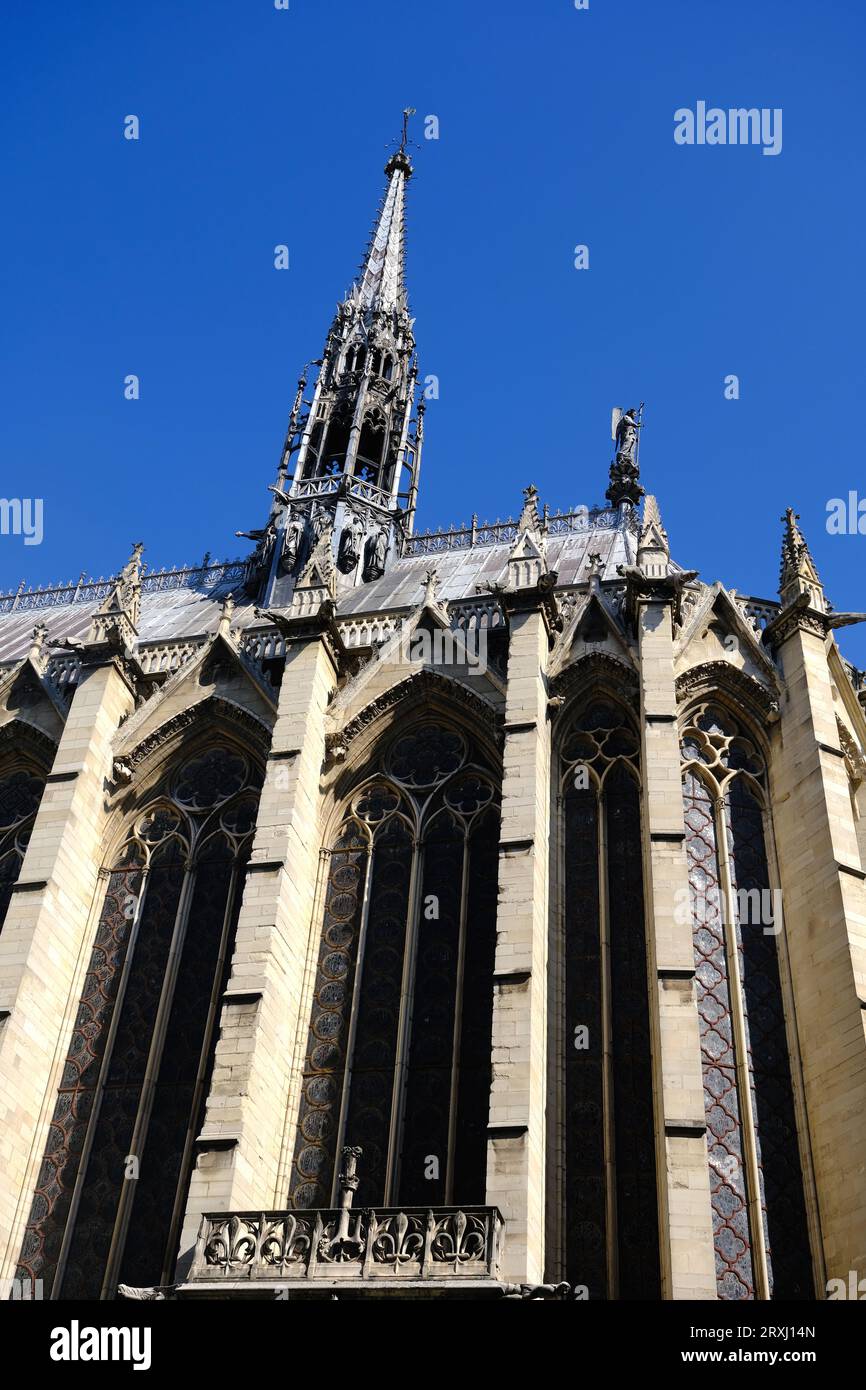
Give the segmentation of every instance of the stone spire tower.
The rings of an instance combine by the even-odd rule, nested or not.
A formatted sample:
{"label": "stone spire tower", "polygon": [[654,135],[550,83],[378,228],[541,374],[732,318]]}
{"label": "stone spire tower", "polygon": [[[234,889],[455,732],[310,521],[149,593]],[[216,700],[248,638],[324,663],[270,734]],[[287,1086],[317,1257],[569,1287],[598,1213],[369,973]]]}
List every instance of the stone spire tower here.
{"label": "stone spire tower", "polygon": [[259,601],[273,607],[287,606],[314,557],[319,568],[324,550],[329,547],[335,593],[378,578],[401,551],[404,538],[411,532],[416,502],[423,429],[423,399],[415,410],[418,369],[405,281],[405,188],[414,171],[407,151],[408,110],[404,112],[402,141],[385,166],[387,186],[357,280],[338,308],[325,344],[311,401],[305,401],[306,374],[300,379],[277,478],[270,518],[264,531],[242,533],[258,542],[249,566],[248,589]]}

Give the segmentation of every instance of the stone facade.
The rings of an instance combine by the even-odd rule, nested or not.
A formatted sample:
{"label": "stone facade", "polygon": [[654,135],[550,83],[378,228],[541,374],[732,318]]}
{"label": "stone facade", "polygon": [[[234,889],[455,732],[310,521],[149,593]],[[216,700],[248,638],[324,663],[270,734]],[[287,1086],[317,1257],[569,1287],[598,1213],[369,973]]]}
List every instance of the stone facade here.
{"label": "stone facade", "polygon": [[518,520],[433,534],[414,531],[424,414],[404,280],[403,204],[412,169],[403,143],[386,166],[388,185],[360,279],[334,319],[310,401],[302,376],[266,521],[246,561],[149,575],[138,545],[117,580],[0,597],[0,1277],[57,1297],[112,1297],[133,1285],[184,1297],[361,1297],[822,1298],[827,1280],[866,1270],[866,833],[863,829],[866,718],[859,674],[840,657],[834,630],[863,616],[832,612],[793,512],[785,516],[779,600],[747,598],[673,561],[657,504],[639,485],[636,412],[619,413],[607,509],[553,514],[528,487]]}

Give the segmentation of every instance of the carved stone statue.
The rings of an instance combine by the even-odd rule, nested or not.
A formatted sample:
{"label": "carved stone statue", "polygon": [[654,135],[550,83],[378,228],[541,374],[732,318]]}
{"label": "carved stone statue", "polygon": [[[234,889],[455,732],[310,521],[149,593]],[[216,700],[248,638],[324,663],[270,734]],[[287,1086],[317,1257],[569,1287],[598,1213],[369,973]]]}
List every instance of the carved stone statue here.
{"label": "carved stone statue", "polygon": [[617,447],[617,460],[622,462],[629,461],[634,461],[637,441],[637,432],[642,426],[640,420],[640,410],[633,407],[625,411],[616,408],[613,413],[613,434]]}
{"label": "carved stone statue", "polygon": [[303,531],[303,523],[297,518],[289,518],[285,526],[281,564],[281,568],[284,573],[291,573],[296,568]]}
{"label": "carved stone statue", "polygon": [[379,578],[384,573],[388,542],[388,536],[384,528],[380,528],[376,533],[368,538],[365,547],[364,580],[371,580]]}
{"label": "carved stone statue", "polygon": [[363,532],[362,524],[357,516],[353,516],[344,527],[340,536],[337,561],[338,568],[344,573],[350,573],[356,566],[360,557]]}

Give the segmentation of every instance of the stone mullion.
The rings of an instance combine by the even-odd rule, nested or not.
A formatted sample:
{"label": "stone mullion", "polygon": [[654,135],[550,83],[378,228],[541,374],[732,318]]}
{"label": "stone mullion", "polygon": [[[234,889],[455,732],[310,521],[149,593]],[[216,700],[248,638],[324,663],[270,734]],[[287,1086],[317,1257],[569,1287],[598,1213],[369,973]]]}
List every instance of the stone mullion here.
{"label": "stone mullion", "polygon": [[453,1204],[454,1192],[456,1132],[460,1084],[460,1055],[463,1019],[464,983],[469,886],[470,850],[471,843],[469,829],[464,826],[463,855],[461,880],[460,917],[458,931],[458,955],[456,968],[455,1006],[452,1039],[452,1049],[445,1201],[447,1206]]}
{"label": "stone mullion", "polygon": [[665,1299],[715,1299],[716,1282],[698,1013],[694,985],[695,965],[687,862],[684,850],[683,802],[674,669],[672,610],[669,601],[640,601],[637,611],[641,701],[641,755],[645,905],[656,1128],[662,1294]]}
{"label": "stone mullion", "polygon": [[[345,1132],[352,1078],[361,991],[364,975],[370,904],[376,851],[375,832],[371,837],[367,854],[364,888],[356,952],[353,986],[348,1016],[349,1020],[345,1052],[345,1061],[337,1124],[337,1140],[335,1146],[335,1159],[330,1188],[330,1201],[332,1205],[338,1205],[340,1192],[339,1179],[340,1165],[339,1156],[346,1141]],[[317,917],[314,926],[313,938],[318,950],[319,940],[317,935],[319,918]],[[290,1118],[287,1133],[294,1139]]]}
{"label": "stone mullion", "polygon": [[234,861],[227,897],[220,944],[216,962],[206,1025],[197,1071],[189,1121],[181,1157],[178,1188],[175,1197],[166,1249],[165,1265],[160,1278],[167,1283],[171,1280],[173,1273],[174,1253],[177,1248],[183,1216],[183,1205],[194,1143],[196,1138],[195,1126],[201,1106],[210,1055],[214,1041],[216,1022],[220,1006],[220,988],[224,973],[240,877],[237,858]]}
{"label": "stone mullion", "polygon": [[112,778],[112,740],[121,721],[134,707],[133,687],[121,662],[111,659],[83,667],[0,938],[0,1253],[0,1279],[13,1277],[54,1107],[56,1090],[74,1025],[77,993],[88,959],[103,842],[110,812],[106,809],[105,786]]}
{"label": "stone mullion", "polygon": [[[53,1281],[54,1297],[58,1297],[62,1287],[69,1249],[73,1239],[82,1192],[92,1151],[115,1040],[123,1009],[128,980],[137,946],[141,922],[150,876],[150,867],[141,870],[142,877],[129,937],[100,1062],[93,1103],[78,1165]],[[97,926],[100,920],[106,890],[103,886],[103,875],[107,886],[111,872],[100,869],[100,882],[93,909],[93,927]],[[81,989],[76,985],[76,1011]],[[89,949],[85,954],[85,975],[90,953]]]}
{"label": "stone mullion", "polygon": [[409,889],[407,897],[407,914],[396,1045],[385,1181],[384,1205],[396,1205],[400,1168],[400,1149],[402,1132],[406,1082],[408,1074],[414,994],[414,980],[417,955],[423,863],[423,841],[419,838],[413,838]]}
{"label": "stone mullion", "polygon": [[593,784],[596,800],[598,895],[598,916],[601,1018],[603,1139],[607,1297],[611,1301],[618,1297],[619,1277],[615,1126],[615,1095],[614,1091],[611,947],[606,806],[602,786]]}
{"label": "stone mullion", "polygon": [[334,662],[324,637],[315,632],[287,642],[286,665],[236,934],[231,975],[224,999],[203,1131],[197,1143],[201,1151],[191,1182],[181,1243],[181,1272],[192,1252],[202,1212],[213,1210],[269,1210],[279,1201],[284,1126],[294,1129],[296,1116],[289,1112],[298,1081],[294,1047],[298,1028],[303,1026],[303,989],[319,862],[320,778],[325,752],[325,714],[335,679]]}
{"label": "stone mullion", "polygon": [[488,1141],[487,1201],[499,1207],[507,1223],[503,1268],[506,1279],[539,1282],[544,1273],[546,1096],[547,1078],[547,996],[548,874],[550,807],[550,745],[545,670],[548,654],[548,636],[543,613],[535,606],[511,613],[507,688],[493,1022],[493,1073]]}
{"label": "stone mullion", "polygon": [[862,1011],[866,996],[866,895],[843,752],[839,747],[833,686],[821,624],[807,616],[780,634],[779,648],[788,694],[781,707],[780,730],[771,747],[770,780],[790,976],[801,1055],[803,1081],[826,1276],[847,1279],[849,1270],[866,1268],[866,1195],[862,1182],[866,1153],[866,1046]]}
{"label": "stone mullion", "polygon": [[[140,1167],[143,1158],[155,1095],[155,1089],[163,1054],[165,1040],[195,885],[195,869],[187,862],[173,928],[171,941],[138,1102],[138,1108],[128,1154],[137,1158]],[[136,1189],[135,1182],[125,1178],[120,1190],[113,1234],[103,1280],[101,1298],[113,1296],[123,1255]],[[122,1004],[115,1012],[118,1021],[122,1015]],[[127,955],[131,964],[134,959],[134,950]],[[91,1133],[95,1133],[95,1119],[91,1123]],[[110,1066],[110,1055],[106,1052],[106,1064]]]}

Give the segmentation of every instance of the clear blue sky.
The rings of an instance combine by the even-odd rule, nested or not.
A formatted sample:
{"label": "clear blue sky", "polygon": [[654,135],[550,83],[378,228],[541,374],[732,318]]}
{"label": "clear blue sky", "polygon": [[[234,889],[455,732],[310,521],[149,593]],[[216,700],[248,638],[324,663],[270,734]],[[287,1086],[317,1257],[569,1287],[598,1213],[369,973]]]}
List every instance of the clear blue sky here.
{"label": "clear blue sky", "polygon": [[[148,0],[148,4],[6,0],[0,61],[3,161],[1,495],[45,498],[43,545],[0,536],[0,588],[114,571],[141,538],[151,567],[247,553],[233,530],[262,524],[299,366],[320,354],[333,309],[357,267],[383,184],[382,166],[405,104],[416,106],[416,176],[410,188],[408,272],[423,372],[440,376],[442,397],[429,408],[420,525],[514,514],[530,480],[553,507],[600,502],[607,482],[610,407],[647,401],[642,481],[658,495],[676,559],[743,592],[776,595],[782,508],[794,504],[835,607],[861,608],[865,537],[826,534],[827,499],[866,487],[861,440],[864,392],[863,155],[864,7],[862,0],[596,1],[579,13],[571,0],[293,1],[287,13],[262,0]],[[783,151],[775,158],[754,147],[677,147],[674,110],[697,104],[783,108]],[[866,666],[866,627],[843,634],[843,650]],[[123,139],[123,118],[134,112],[142,123],[138,143]],[[291,270],[273,269],[275,244],[290,245]],[[140,375],[141,400],[123,400],[126,374]],[[424,141],[422,116],[439,116],[440,140]],[[573,269],[575,244],[589,244],[590,271]],[[740,400],[724,399],[726,374],[740,376]]]}

